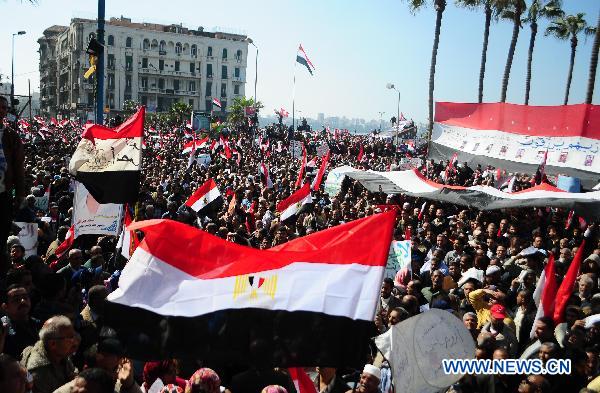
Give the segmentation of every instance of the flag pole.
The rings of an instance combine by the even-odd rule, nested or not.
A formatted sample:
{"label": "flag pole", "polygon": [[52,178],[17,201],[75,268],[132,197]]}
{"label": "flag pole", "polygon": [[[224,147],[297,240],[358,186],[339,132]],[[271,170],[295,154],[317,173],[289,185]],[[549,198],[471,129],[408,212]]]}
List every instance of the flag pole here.
{"label": "flag pole", "polygon": [[[292,112],[292,121],[293,119],[291,137],[289,143],[290,147],[291,145],[291,139],[292,141],[294,136],[295,130],[295,88],[296,72],[297,59],[295,59],[294,62],[293,84],[293,91]],[[292,159],[295,159],[295,156],[294,149],[292,149]]]}

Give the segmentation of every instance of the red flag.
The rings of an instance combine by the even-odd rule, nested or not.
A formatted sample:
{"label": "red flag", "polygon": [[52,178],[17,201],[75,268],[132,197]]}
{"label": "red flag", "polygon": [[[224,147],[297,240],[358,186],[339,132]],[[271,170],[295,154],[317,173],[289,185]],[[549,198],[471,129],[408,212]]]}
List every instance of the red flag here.
{"label": "red flag", "polygon": [[[534,300],[538,307],[535,317],[535,320],[545,316],[552,317],[554,312],[556,294],[557,292],[557,285],[555,273],[555,267],[554,258],[551,253],[547,264],[539,279],[533,295]],[[535,338],[535,323],[530,330],[530,338]]]}
{"label": "red flag", "polygon": [[361,143],[360,148],[357,158],[358,162],[361,162],[363,158],[364,154],[364,151],[363,146]]}
{"label": "red flag", "polygon": [[297,368],[288,368],[288,371],[294,385],[295,389],[297,393],[317,393],[316,387],[313,382],[303,369],[304,368],[295,367]]}
{"label": "red flag", "polygon": [[304,174],[307,163],[307,157],[306,150],[303,145],[302,160],[301,167],[296,181],[295,186],[296,189],[300,187],[302,183],[303,177],[304,179]]}
{"label": "red flag", "polygon": [[59,245],[55,251],[55,255],[60,259],[73,245],[75,239],[74,232],[74,225],[72,225],[69,229],[63,242]]}
{"label": "red flag", "polygon": [[574,214],[574,211],[572,210],[570,211],[569,211],[567,219],[565,223],[565,230],[568,230],[571,226]]}
{"label": "red flag", "polygon": [[424,202],[419,212],[418,216],[418,220],[421,220],[423,216],[427,203],[428,202]]}
{"label": "red flag", "polygon": [[312,188],[315,192],[316,191],[318,190],[321,184],[325,171],[327,167],[330,156],[330,152],[328,150],[326,154],[322,159],[321,165],[320,167],[316,177],[315,178],[313,182]]}
{"label": "red flag", "polygon": [[583,254],[585,243],[585,239],[584,239],[578,249],[560,286],[556,295],[556,300],[553,318],[556,325],[565,321],[564,312],[566,308],[568,300],[572,294],[574,285],[580,269],[580,266],[583,260]]}
{"label": "red flag", "polygon": [[405,230],[404,235],[404,239],[407,240],[411,240],[412,237],[411,230],[408,226]]}

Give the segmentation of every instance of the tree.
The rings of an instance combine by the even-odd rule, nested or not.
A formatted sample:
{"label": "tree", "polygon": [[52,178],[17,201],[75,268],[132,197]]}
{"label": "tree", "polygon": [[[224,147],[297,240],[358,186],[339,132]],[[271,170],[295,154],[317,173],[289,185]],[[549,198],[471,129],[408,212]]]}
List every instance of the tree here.
{"label": "tree", "polygon": [[[443,13],[445,11],[447,4],[446,0],[431,0],[436,12],[436,17],[432,55],[430,66],[429,87],[429,95],[428,100],[429,112],[428,137],[430,141],[433,127],[433,114],[434,110],[433,105],[434,104],[433,100],[435,76],[437,57]],[[427,0],[407,0],[409,7],[411,13],[415,13],[426,5]]]}
{"label": "tree", "polygon": [[595,35],[590,62],[590,68],[589,72],[587,92],[586,97],[586,103],[591,105],[593,96],[595,83],[596,73],[598,62],[598,56],[600,44],[600,13],[599,15]]}
{"label": "tree", "polygon": [[546,36],[551,35],[560,40],[566,40],[570,39],[571,43],[571,49],[570,62],[564,101],[564,105],[568,104],[572,76],[578,40],[577,36],[582,32],[587,35],[591,35],[594,34],[596,29],[592,27],[588,27],[587,23],[584,18],[586,14],[582,13],[578,13],[577,15],[560,16],[554,19],[544,32]]}
{"label": "tree", "polygon": [[525,95],[525,105],[529,104],[530,89],[531,81],[531,73],[534,49],[536,37],[538,30],[538,20],[543,18],[552,19],[563,15],[561,0],[533,0],[528,10],[527,16],[524,20],[524,22],[529,23],[531,31],[528,53]]}
{"label": "tree", "polygon": [[123,104],[123,110],[125,114],[129,116],[133,114],[137,111],[139,107],[138,103],[132,100],[125,100]]}
{"label": "tree", "polygon": [[478,98],[479,103],[483,103],[483,98],[484,80],[486,65],[489,34],[490,26],[492,18],[497,16],[497,8],[495,0],[456,0],[456,4],[460,7],[479,11],[479,9],[483,8],[485,19],[482,51],[479,77]]}
{"label": "tree", "polygon": [[239,97],[233,98],[233,103],[228,107],[229,111],[228,120],[229,125],[234,128],[238,128],[243,127],[248,124],[246,118],[247,118],[246,111],[246,107],[251,107],[255,109],[257,116],[260,110],[260,109],[264,107],[262,103],[259,101],[255,103],[253,98]]}
{"label": "tree", "polygon": [[191,105],[179,101],[173,103],[169,110],[169,111],[172,116],[177,122],[182,123],[186,117],[190,117],[193,109]]}
{"label": "tree", "polygon": [[516,47],[521,26],[522,26],[521,16],[525,12],[527,8],[524,0],[497,0],[498,7],[501,11],[500,16],[503,19],[511,20],[513,23],[513,27],[512,36],[502,81],[501,96],[501,102],[506,102],[506,97],[509,79]]}

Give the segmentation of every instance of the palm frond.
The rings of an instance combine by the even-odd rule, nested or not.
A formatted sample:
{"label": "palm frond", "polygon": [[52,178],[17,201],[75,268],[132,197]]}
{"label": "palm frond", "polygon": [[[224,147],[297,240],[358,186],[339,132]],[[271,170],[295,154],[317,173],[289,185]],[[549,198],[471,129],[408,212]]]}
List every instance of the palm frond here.
{"label": "palm frond", "polygon": [[421,9],[426,6],[427,1],[425,0],[405,0],[408,4],[409,10],[413,15]]}

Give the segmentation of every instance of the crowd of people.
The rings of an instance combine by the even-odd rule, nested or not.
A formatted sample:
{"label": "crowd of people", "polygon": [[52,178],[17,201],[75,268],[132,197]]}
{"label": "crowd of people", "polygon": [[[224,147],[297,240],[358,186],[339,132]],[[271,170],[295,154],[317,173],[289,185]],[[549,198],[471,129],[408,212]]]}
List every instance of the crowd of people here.
{"label": "crowd of people", "polygon": [[[337,195],[327,195],[323,183],[313,194],[312,210],[282,223],[275,206],[295,191],[302,158],[289,150],[289,131],[276,124],[244,134],[226,129],[212,139],[226,139],[234,151],[231,158],[223,158],[222,147],[200,149],[190,155],[182,153],[183,145],[197,136],[184,124],[162,124],[147,122],[139,200],[129,208],[135,220],[172,219],[194,226],[229,241],[265,250],[290,240],[392,208],[398,211],[394,240],[411,240],[411,266],[384,280],[374,319],[374,334],[382,333],[404,320],[433,308],[444,309],[460,318],[473,337],[477,359],[571,359],[571,375],[467,375],[447,390],[457,392],[600,392],[600,294],[599,289],[600,243],[596,224],[567,217],[570,212],[543,207],[483,212],[445,203],[420,200],[401,194],[370,193],[359,183],[346,178]],[[240,368],[171,359],[145,363],[128,358],[114,331],[103,323],[103,310],[107,295],[118,286],[119,274],[128,261],[117,248],[116,236],[81,235],[67,252],[57,253],[70,228],[73,204],[73,179],[66,168],[82,133],[82,125],[75,121],[61,122],[40,118],[20,124],[4,122],[8,107],[6,100],[0,98],[0,152],[1,274],[0,391],[9,393],[96,392],[148,392],[159,378],[165,385],[160,392],[200,392],[265,393],[295,392],[295,387],[284,369]],[[448,170],[449,162],[426,161],[424,148],[398,150],[388,139],[342,132],[331,133],[325,130],[314,132],[295,132],[292,137],[304,144],[309,162],[306,181],[313,181],[321,159],[311,161],[325,145],[330,152],[329,169],[344,165],[381,171],[398,170],[402,157],[422,158],[421,172],[431,180],[456,185],[499,185],[496,168],[471,168],[461,163]],[[318,392],[390,393],[390,365],[373,354],[365,354],[365,369],[355,370],[319,367],[309,370]],[[584,238],[584,262],[561,324],[548,317],[537,318],[533,292],[551,253],[554,257],[559,286]],[[213,178],[225,199],[221,208],[200,217],[183,203],[198,187]],[[26,256],[14,222],[38,223],[37,252]],[[526,188],[536,183],[536,174],[521,175],[515,181],[514,190]],[[268,167],[272,188],[268,185],[258,169],[261,163]],[[36,205],[37,199],[50,192],[47,210]],[[210,162],[193,160],[200,153],[210,155]]]}

